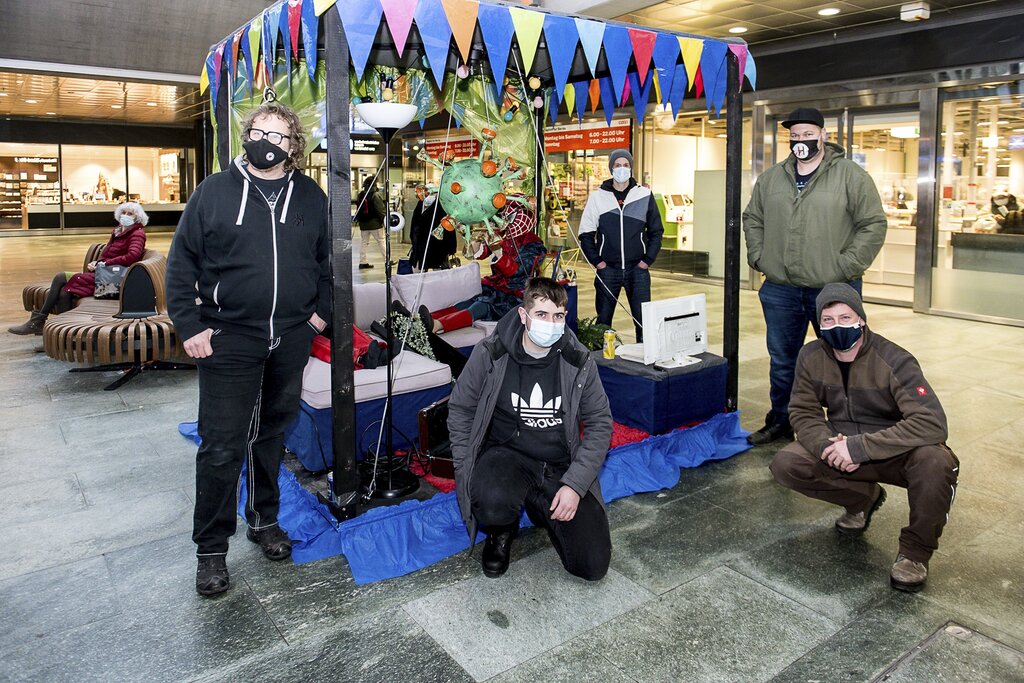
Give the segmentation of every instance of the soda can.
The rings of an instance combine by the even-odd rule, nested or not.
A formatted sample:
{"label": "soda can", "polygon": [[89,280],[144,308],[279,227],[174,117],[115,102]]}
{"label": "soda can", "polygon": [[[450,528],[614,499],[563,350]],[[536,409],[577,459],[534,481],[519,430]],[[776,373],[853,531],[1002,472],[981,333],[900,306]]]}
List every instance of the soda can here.
{"label": "soda can", "polygon": [[615,342],[616,334],[613,329],[609,329],[604,332],[603,357],[606,359],[615,359]]}

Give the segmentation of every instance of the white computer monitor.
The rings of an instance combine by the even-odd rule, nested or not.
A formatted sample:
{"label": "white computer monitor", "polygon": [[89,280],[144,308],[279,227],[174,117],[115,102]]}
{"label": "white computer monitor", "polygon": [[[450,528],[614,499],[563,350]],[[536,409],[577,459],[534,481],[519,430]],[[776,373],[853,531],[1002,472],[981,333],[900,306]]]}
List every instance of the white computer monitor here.
{"label": "white computer monitor", "polygon": [[707,333],[706,300],[704,293],[663,300],[642,303],[643,348],[645,364],[674,365],[687,365],[693,356],[707,351]]}

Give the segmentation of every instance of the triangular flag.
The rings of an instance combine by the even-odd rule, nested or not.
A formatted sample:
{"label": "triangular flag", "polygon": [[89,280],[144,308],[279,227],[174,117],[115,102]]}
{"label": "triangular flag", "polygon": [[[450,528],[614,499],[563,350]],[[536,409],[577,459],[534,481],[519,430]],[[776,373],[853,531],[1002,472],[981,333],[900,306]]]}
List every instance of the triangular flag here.
{"label": "triangular flag", "polygon": [[207,63],[208,67],[211,71],[210,84],[210,88],[211,100],[214,107],[216,107],[219,88],[220,86],[222,70],[222,60],[224,44],[222,43],[214,48],[213,52],[208,58]]}
{"label": "triangular flag", "polygon": [[719,114],[723,105],[727,88],[727,78],[726,56],[729,50],[725,43],[713,40],[706,40],[700,66],[701,75],[706,93],[708,108]]}
{"label": "triangular flag", "polygon": [[559,99],[553,89],[549,89],[547,98],[549,105],[549,112],[551,119],[552,125],[556,124],[560,106]]}
{"label": "triangular flag", "polygon": [[629,28],[628,31],[632,45],[640,83],[647,83],[647,76],[655,43],[658,35],[654,32],[638,29]]}
{"label": "triangular flag", "polygon": [[290,79],[292,54],[290,37],[290,31],[288,19],[287,4],[282,4],[277,6],[279,13],[279,30],[283,39],[282,44],[285,61],[285,67]]}
{"label": "triangular flag", "polygon": [[603,77],[599,79],[600,85],[600,96],[607,123],[609,127],[614,116],[616,107],[614,85],[612,81],[609,77]]}
{"label": "triangular flag", "polygon": [[581,125],[585,113],[588,97],[588,91],[591,83],[587,81],[581,81],[573,84],[575,92],[575,100],[577,116]]}
{"label": "triangular flag", "polygon": [[255,75],[259,62],[261,39],[262,41],[262,30],[263,18],[261,13],[255,17],[251,22],[247,37],[249,45],[249,52],[251,59],[251,66],[249,75],[250,81],[250,90],[254,85]]}
{"label": "triangular flag", "polygon": [[670,97],[675,71],[675,67],[680,55],[680,46],[676,36],[659,32],[652,55],[659,81],[655,86],[658,91],[658,102],[662,104]]}
{"label": "triangular flag", "polygon": [[294,60],[298,62],[299,33],[300,34],[302,6],[301,5],[302,0],[287,0],[287,17],[289,29],[289,33],[292,55]]}
{"label": "triangular flag", "polygon": [[320,16],[332,6],[335,4],[336,0],[314,0],[314,7],[316,16]]}
{"label": "triangular flag", "polygon": [[523,61],[523,77],[528,76],[531,71],[545,17],[543,13],[511,6],[509,10],[515,29],[516,38],[519,46]]}
{"label": "triangular flag", "polygon": [[302,0],[301,19],[301,28],[306,65],[309,78],[315,81],[316,68],[318,59],[317,46],[319,18],[315,13],[315,7],[314,0]]}
{"label": "triangular flag", "polygon": [[[700,62],[702,52],[704,48],[704,42],[702,39],[679,37],[678,40],[684,63],[686,67],[686,72],[690,78],[694,78],[697,73],[697,69]],[[691,81],[690,85],[692,88],[693,84]]]}
{"label": "triangular flag", "polygon": [[440,0],[420,0],[414,14],[415,22],[418,29],[431,72],[439,90],[443,90],[443,86],[452,32]]}
{"label": "triangular flag", "polygon": [[627,73],[627,78],[620,97],[619,100],[619,106],[624,106],[628,100],[631,94],[632,90],[631,83]]}
{"label": "triangular flag", "polygon": [[744,75],[750,84],[752,89],[756,89],[757,71],[753,56],[748,53],[746,64],[744,70]]}
{"label": "triangular flag", "polygon": [[595,77],[606,25],[601,22],[575,18],[577,31],[592,77]]}
{"label": "triangular flag", "polygon": [[745,45],[729,44],[728,47],[731,52],[736,55],[738,61],[739,87],[742,91],[743,81],[748,53],[748,49]]}
{"label": "triangular flag", "polygon": [[336,5],[345,31],[345,35],[349,46],[350,56],[358,81],[362,81],[365,69],[379,26],[383,10],[379,0],[346,0],[344,7],[340,4]]}
{"label": "triangular flag", "polygon": [[554,78],[554,86],[557,98],[561,98],[570,73],[578,41],[578,35],[575,23],[571,18],[558,15],[546,15],[543,26],[548,54]]}
{"label": "triangular flag", "polygon": [[417,0],[381,0],[385,19],[392,37],[398,56],[402,57],[411,27]]}
{"label": "triangular flag", "polygon": [[459,49],[464,63],[468,64],[479,4],[478,0],[442,0],[443,7],[448,18],[450,27]]}
{"label": "triangular flag", "polygon": [[699,67],[697,72],[693,79],[693,85],[696,97],[699,98],[703,96],[704,92],[704,86],[702,73]]}
{"label": "triangular flag", "polygon": [[485,3],[479,6],[478,19],[483,40],[486,48],[498,99],[502,100],[503,82],[505,77],[511,41],[514,34],[514,28],[506,6]]}
{"label": "triangular flag", "polygon": [[228,37],[224,44],[224,63],[227,73],[228,78],[232,80],[234,79],[237,67],[237,52],[238,44],[237,40],[238,36],[235,34]]}
{"label": "triangular flag", "polygon": [[671,107],[674,116],[678,116],[681,110],[681,105],[688,87],[688,81],[686,68],[683,63],[678,63],[675,67],[670,94],[668,97],[668,102]]}
{"label": "triangular flag", "polygon": [[209,54],[200,73],[200,95],[205,94],[209,87],[209,70],[211,65],[210,62],[210,56]]}
{"label": "triangular flag", "polygon": [[571,116],[573,112],[576,98],[576,91],[574,87],[568,87],[564,89],[564,102],[566,107],[567,113]]}
{"label": "triangular flag", "polygon": [[245,76],[249,86],[250,96],[252,92],[253,70],[253,62],[249,39],[249,35],[252,25],[248,25],[242,29],[240,41],[239,41],[246,73]]}
{"label": "triangular flag", "polygon": [[[626,81],[626,73],[632,53],[632,47],[628,29],[615,25],[607,25],[604,35],[604,50],[609,70],[609,74],[613,86],[612,93],[613,98],[623,93]],[[602,95],[605,88],[602,83]]]}
{"label": "triangular flag", "polygon": [[601,91],[600,82],[597,78],[591,80],[588,87],[589,91],[589,99],[591,107],[591,113],[596,113],[597,107],[601,99],[600,95]]}
{"label": "triangular flag", "polygon": [[664,96],[661,88],[659,74],[656,69],[652,74],[651,80],[653,81],[655,95],[656,101],[659,105],[664,103]]}
{"label": "triangular flag", "polygon": [[267,71],[268,80],[272,82],[274,80],[273,73],[276,62],[276,49],[279,32],[280,18],[282,6],[277,5],[267,9],[263,13],[263,43],[262,48],[264,56],[264,64]]}
{"label": "triangular flag", "polygon": [[649,102],[650,95],[653,78],[648,79],[645,86],[641,86],[639,79],[638,74],[634,72],[629,72],[629,81],[631,85],[635,112],[638,121],[643,121],[646,113],[646,108]]}

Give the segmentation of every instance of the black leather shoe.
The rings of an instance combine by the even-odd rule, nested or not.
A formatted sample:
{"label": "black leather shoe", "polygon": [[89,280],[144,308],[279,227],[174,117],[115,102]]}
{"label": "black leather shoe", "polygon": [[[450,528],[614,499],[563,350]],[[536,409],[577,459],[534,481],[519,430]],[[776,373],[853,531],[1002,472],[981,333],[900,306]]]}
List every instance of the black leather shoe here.
{"label": "black leather shoe", "polygon": [[196,592],[204,596],[212,596],[227,591],[229,587],[229,575],[226,565],[226,559],[224,555],[204,556],[198,558],[198,562],[196,578]]}
{"label": "black leather shoe", "polygon": [[510,563],[510,550],[516,532],[514,529],[495,533],[488,533],[482,555],[482,566],[484,575],[490,578],[498,578],[506,572]]}
{"label": "black leather shoe", "polygon": [[748,443],[755,446],[764,445],[780,439],[793,440],[793,431],[787,416],[780,420],[775,417],[773,413],[769,412],[766,417],[765,425],[759,430],[747,436]]}
{"label": "black leather shoe", "polygon": [[418,310],[418,316],[424,328],[428,332],[434,332],[434,320],[427,305],[421,305]]}
{"label": "black leather shoe", "polygon": [[411,318],[412,314],[402,303],[396,300],[392,300],[392,311],[400,315]]}
{"label": "black leather shoe", "polygon": [[272,561],[279,561],[290,557],[292,548],[290,539],[278,525],[257,531],[249,527],[246,535],[249,540],[261,546],[265,556]]}

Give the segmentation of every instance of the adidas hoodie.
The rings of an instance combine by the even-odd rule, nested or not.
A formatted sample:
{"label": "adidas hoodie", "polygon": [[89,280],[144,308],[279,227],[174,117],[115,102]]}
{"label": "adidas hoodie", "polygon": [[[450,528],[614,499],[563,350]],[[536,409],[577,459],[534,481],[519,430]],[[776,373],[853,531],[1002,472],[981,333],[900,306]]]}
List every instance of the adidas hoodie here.
{"label": "adidas hoodie", "polygon": [[327,199],[319,185],[296,170],[289,173],[274,210],[255,187],[240,154],[228,169],[205,178],[190,198],[177,227],[168,258],[166,274],[168,312],[182,341],[210,328],[268,339],[279,337],[305,323],[315,311],[324,320],[330,319],[331,303],[330,272],[330,239],[327,217]]}

